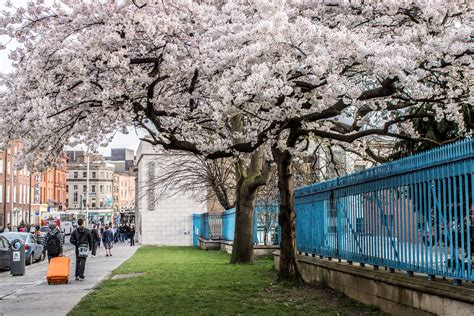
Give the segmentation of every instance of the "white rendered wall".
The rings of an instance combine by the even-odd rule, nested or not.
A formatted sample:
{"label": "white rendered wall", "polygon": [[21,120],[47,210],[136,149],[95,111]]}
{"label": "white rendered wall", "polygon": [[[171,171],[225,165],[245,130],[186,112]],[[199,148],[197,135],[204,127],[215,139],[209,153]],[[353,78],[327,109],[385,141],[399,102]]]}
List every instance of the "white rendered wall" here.
{"label": "white rendered wall", "polygon": [[[154,171],[157,176],[160,171],[160,157],[169,156],[166,152],[157,153],[151,145],[145,142],[141,142],[137,152],[137,166],[138,170],[137,175],[138,187],[137,232],[139,243],[146,245],[165,245],[188,246],[192,246],[192,213],[205,213],[207,208],[205,203],[197,203],[186,195],[181,193],[168,198],[162,198],[157,200],[153,208],[150,210],[149,194],[145,188],[149,180],[150,173],[149,169],[151,161],[155,166]],[[201,194],[205,195],[206,191]]]}

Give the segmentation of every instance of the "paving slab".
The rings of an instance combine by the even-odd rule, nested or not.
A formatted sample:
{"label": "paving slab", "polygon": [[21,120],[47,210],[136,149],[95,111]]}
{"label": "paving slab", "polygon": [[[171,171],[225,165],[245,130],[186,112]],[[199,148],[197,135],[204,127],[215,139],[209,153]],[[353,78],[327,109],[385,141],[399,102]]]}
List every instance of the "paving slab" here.
{"label": "paving slab", "polygon": [[112,257],[106,257],[104,248],[99,248],[97,257],[93,258],[91,256],[87,259],[85,273],[85,280],[81,281],[75,281],[74,273],[75,269],[75,256],[73,250],[66,251],[66,255],[70,256],[71,262],[69,283],[62,285],[48,285],[46,280],[47,260],[27,267],[26,272],[24,276],[12,276],[7,272],[0,273],[0,316],[9,316],[52,315],[57,316],[66,315],[82,298],[96,287],[103,280],[108,277],[113,270],[134,254],[139,246],[131,247],[127,244],[119,244],[114,245]]}

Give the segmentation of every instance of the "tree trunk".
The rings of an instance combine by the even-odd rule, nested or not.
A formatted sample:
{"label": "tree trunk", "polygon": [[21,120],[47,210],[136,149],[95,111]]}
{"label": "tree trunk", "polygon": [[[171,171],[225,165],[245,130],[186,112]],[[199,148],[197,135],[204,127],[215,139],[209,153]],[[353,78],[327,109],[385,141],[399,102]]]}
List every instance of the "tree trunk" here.
{"label": "tree trunk", "polygon": [[295,212],[292,180],[292,174],[291,170],[293,157],[288,150],[282,151],[275,146],[272,149],[274,159],[277,165],[278,185],[280,196],[280,204],[279,223],[281,231],[279,272],[278,281],[288,281],[301,280],[301,276],[299,272],[296,260],[296,235]]}
{"label": "tree trunk", "polygon": [[[254,256],[253,251],[254,227],[254,210],[258,188],[266,183],[270,177],[271,169],[271,165],[269,161],[264,161],[264,153],[263,149],[259,148],[252,154],[248,164],[242,159],[237,159],[235,166],[237,178],[236,193],[236,215],[235,230],[232,255],[230,263],[253,263]],[[243,121],[240,115],[236,115],[232,119],[231,123],[233,132],[243,132]],[[235,143],[241,142],[241,139],[234,139]]]}
{"label": "tree trunk", "polygon": [[249,184],[247,179],[241,179],[238,184],[238,193],[236,203],[236,214],[235,231],[232,255],[230,263],[252,263],[254,259],[253,247],[254,227],[254,210],[257,192],[258,188],[254,188]]}

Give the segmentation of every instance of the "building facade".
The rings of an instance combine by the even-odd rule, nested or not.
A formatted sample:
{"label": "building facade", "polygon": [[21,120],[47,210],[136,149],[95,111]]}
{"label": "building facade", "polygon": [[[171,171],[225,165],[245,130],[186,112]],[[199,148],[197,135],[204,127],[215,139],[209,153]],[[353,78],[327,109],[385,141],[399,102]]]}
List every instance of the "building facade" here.
{"label": "building facade", "polygon": [[136,178],[134,173],[131,172],[127,173],[114,173],[113,192],[113,201],[114,211],[122,217],[126,215],[128,216],[135,213],[135,184]]}
{"label": "building facade", "polygon": [[88,222],[100,222],[105,225],[113,220],[113,182],[114,166],[104,161],[103,156],[97,155],[88,157],[80,156],[76,156],[75,160],[68,163],[67,182],[66,190],[67,194],[66,206],[69,211],[74,211],[83,215],[88,214]]}
{"label": "building facade", "polygon": [[20,224],[39,224],[41,212],[56,211],[65,210],[66,198],[66,186],[67,160],[66,155],[62,156],[55,168],[51,168],[41,173],[31,174],[26,167],[18,167],[16,164],[17,160],[17,156],[22,146],[21,142],[15,141],[0,150],[0,227],[10,226],[13,228],[20,226]]}
{"label": "building facade", "polygon": [[33,185],[32,184],[32,176],[26,168],[17,169],[15,165],[16,161],[16,156],[21,148],[21,142],[15,141],[0,149],[0,206],[1,213],[0,216],[0,224],[3,228],[9,226],[13,228],[19,226],[22,222],[27,223],[31,217],[31,197]]}
{"label": "building facade", "polygon": [[114,165],[116,173],[128,173],[133,170],[134,158],[134,152],[132,149],[122,148],[111,148],[111,156],[105,158],[106,161]]}
{"label": "building facade", "polygon": [[[136,214],[137,236],[140,243],[147,245],[167,245],[192,246],[192,217],[193,213],[204,213],[207,209],[206,203],[200,203],[196,202],[185,193],[181,192],[164,197],[157,194],[158,190],[149,186],[150,181],[161,171],[160,163],[160,159],[166,156],[168,161],[173,155],[163,151],[159,151],[149,143],[141,141],[137,151],[135,166],[137,171],[136,192]],[[204,197],[206,192],[201,192]]]}

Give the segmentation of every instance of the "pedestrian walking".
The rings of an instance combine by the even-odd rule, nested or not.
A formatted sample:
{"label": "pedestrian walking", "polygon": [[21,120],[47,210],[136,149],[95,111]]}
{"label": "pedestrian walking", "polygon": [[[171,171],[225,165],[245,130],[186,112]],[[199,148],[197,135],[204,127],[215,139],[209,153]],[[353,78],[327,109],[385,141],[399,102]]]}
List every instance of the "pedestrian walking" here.
{"label": "pedestrian walking", "polygon": [[84,221],[81,217],[77,222],[78,226],[73,232],[70,240],[71,244],[75,245],[76,258],[76,262],[75,277],[76,281],[84,280],[84,275],[86,260],[88,255],[88,251],[92,249],[92,237],[90,231],[84,227]]}
{"label": "pedestrian walking", "polygon": [[135,233],[135,229],[134,225],[131,225],[129,232],[130,240],[130,246],[134,246],[135,245],[134,241]]}
{"label": "pedestrian walking", "polygon": [[44,241],[43,254],[44,256],[47,251],[48,262],[53,258],[63,255],[63,240],[62,235],[60,231],[57,227],[55,223],[50,223],[49,226],[50,230],[47,234]]}
{"label": "pedestrian walking", "polygon": [[93,227],[92,231],[91,229],[92,245],[92,257],[96,257],[97,253],[97,249],[100,245],[101,239],[100,237],[98,228],[96,224],[94,224]]}
{"label": "pedestrian walking", "polygon": [[[112,230],[113,236],[113,241],[114,243],[118,243],[118,230],[117,226],[113,226]],[[110,227],[112,227],[111,225]]]}
{"label": "pedestrian walking", "polygon": [[114,239],[114,235],[112,230],[110,226],[107,226],[103,234],[102,239],[103,244],[106,251],[106,256],[112,256],[111,250],[113,246]]}

